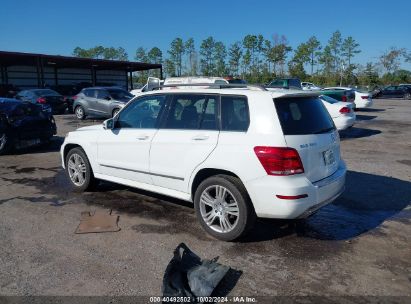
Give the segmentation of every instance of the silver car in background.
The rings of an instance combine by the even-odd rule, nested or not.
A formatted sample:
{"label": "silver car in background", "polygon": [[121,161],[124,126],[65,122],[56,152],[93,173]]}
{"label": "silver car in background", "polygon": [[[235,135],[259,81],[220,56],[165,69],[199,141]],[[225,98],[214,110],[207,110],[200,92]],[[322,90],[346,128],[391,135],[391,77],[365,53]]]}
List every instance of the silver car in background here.
{"label": "silver car in background", "polygon": [[73,110],[77,118],[81,120],[85,119],[88,116],[96,116],[108,118],[114,117],[124,106],[127,102],[133,98],[134,96],[124,89],[115,87],[91,87],[83,89],[80,93],[75,96],[75,100],[73,104]]}

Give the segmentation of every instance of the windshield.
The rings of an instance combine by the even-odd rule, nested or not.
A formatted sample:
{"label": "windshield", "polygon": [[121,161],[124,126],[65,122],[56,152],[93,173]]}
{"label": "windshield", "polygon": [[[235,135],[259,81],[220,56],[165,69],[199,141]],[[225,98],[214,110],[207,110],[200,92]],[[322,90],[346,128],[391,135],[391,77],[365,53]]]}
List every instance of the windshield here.
{"label": "windshield", "polygon": [[298,98],[284,98],[274,99],[274,101],[277,112],[283,131],[284,135],[298,135],[315,134],[326,133],[335,129],[334,124],[327,110],[319,98],[314,98],[300,97]]}
{"label": "windshield", "polygon": [[133,95],[125,90],[119,89],[109,89],[107,90],[112,98],[116,100],[129,100],[134,97]]}

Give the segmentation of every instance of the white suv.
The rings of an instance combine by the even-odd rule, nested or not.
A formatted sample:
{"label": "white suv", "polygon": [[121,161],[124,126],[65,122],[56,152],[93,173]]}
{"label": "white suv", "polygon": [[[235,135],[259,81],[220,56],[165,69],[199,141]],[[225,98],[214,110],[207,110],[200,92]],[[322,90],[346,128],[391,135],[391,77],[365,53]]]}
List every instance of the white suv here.
{"label": "white suv", "polygon": [[319,208],[337,198],[344,190],[346,167],[340,156],[340,145],[339,136],[330,116],[319,98],[312,92],[286,90],[272,91],[246,89],[212,89],[203,89],[156,90],[131,100],[116,117],[106,120],[103,124],[81,128],[67,135],[61,149],[62,163],[67,172],[74,189],[84,191],[93,186],[96,180],[105,180],[166,195],[193,202],[198,219],[205,230],[216,238],[227,241],[237,239],[251,228],[256,217],[290,219],[307,217]]}

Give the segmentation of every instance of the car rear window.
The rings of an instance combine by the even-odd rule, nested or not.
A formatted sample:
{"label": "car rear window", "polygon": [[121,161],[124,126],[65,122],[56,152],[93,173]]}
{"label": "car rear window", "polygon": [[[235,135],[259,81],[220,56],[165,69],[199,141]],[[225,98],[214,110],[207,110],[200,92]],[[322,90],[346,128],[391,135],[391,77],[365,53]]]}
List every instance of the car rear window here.
{"label": "car rear window", "polygon": [[297,98],[284,98],[274,99],[274,101],[277,112],[283,131],[284,135],[298,135],[315,134],[326,133],[336,128],[327,110],[319,98],[311,97],[312,98],[302,97]]}

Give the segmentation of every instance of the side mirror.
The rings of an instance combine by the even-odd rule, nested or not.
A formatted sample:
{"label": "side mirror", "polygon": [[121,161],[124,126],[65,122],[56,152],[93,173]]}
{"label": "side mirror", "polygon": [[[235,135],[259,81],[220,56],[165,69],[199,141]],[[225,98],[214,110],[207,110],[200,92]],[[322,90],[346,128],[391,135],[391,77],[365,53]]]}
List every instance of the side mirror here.
{"label": "side mirror", "polygon": [[149,91],[156,90],[160,89],[160,79],[158,78],[152,77],[148,77],[148,79],[146,85],[146,91]]}
{"label": "side mirror", "polygon": [[111,101],[111,97],[110,96],[106,96],[105,98],[104,96],[104,99],[109,101],[110,99]]}
{"label": "side mirror", "polygon": [[114,122],[115,122],[113,118],[112,118],[105,120],[103,123],[103,128],[107,130],[108,129],[113,129],[114,127]]}

